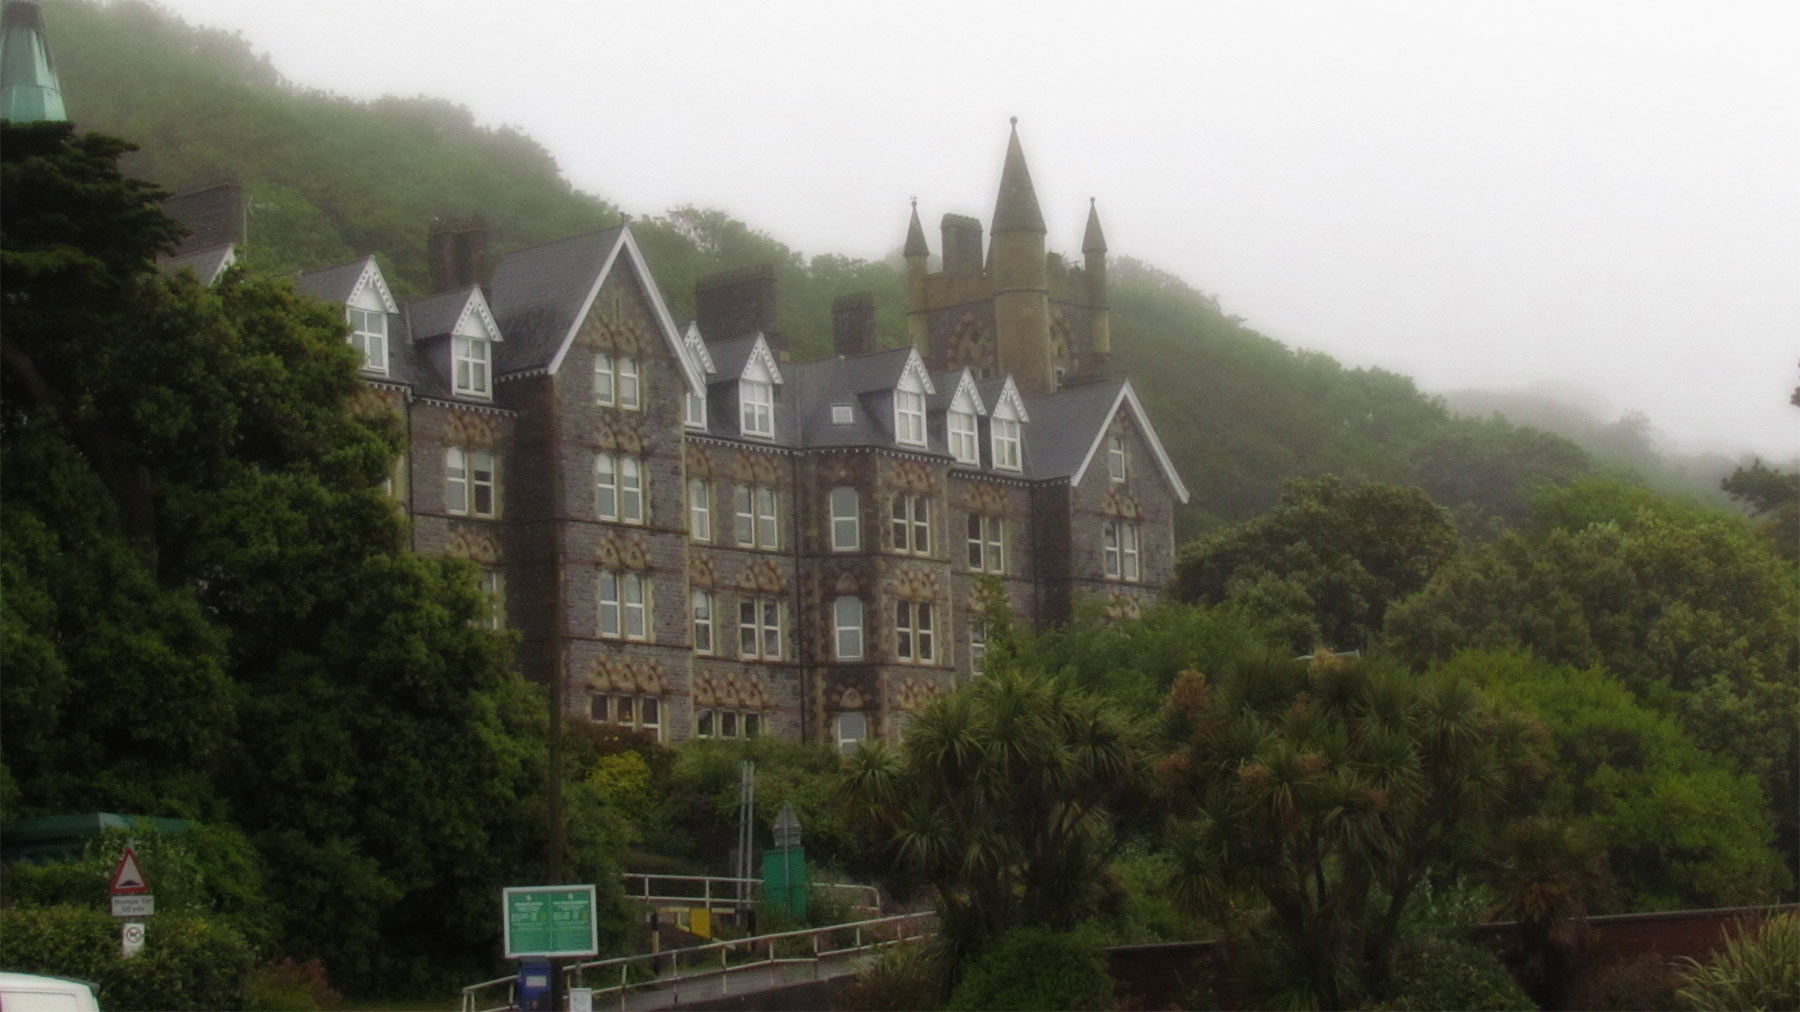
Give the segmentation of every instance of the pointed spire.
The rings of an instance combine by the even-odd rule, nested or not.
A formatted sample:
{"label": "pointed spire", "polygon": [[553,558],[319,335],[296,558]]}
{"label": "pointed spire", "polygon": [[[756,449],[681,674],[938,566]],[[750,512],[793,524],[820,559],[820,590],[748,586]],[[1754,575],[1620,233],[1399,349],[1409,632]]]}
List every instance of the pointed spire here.
{"label": "pointed spire", "polygon": [[903,251],[903,256],[907,258],[918,257],[929,257],[929,251],[917,210],[917,201],[915,197],[912,201],[911,217]]}
{"label": "pointed spire", "polygon": [[1032,231],[1043,234],[1046,229],[1022,150],[1017,129],[1017,117],[1011,117],[1012,130],[1005,159],[992,226],[993,233],[1008,231]]}
{"label": "pointed spire", "polygon": [[63,121],[67,119],[60,93],[60,87],[45,36],[41,10],[37,0],[5,0],[0,9],[0,118],[17,123],[41,121]]}
{"label": "pointed spire", "polygon": [[1107,249],[1094,198],[1090,197],[1090,212],[1087,220],[1082,249],[1083,253],[1105,253]]}

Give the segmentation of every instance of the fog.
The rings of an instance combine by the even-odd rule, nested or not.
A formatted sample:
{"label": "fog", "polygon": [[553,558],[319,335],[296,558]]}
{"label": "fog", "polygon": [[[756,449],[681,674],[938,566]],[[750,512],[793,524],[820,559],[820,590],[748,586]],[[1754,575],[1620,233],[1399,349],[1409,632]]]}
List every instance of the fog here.
{"label": "fog", "polygon": [[240,31],[293,82],[353,96],[432,94],[468,105],[482,123],[515,125],[550,148],[573,183],[642,216],[683,204],[718,207],[804,252],[880,257],[899,247],[911,196],[930,225],[945,211],[990,216],[1009,117],[1016,115],[1055,249],[1077,250],[1088,196],[1097,197],[1111,249],[1176,272],[1272,338],[1413,375],[1425,389],[1538,387],[1594,391],[1587,408],[1605,419],[1640,410],[1673,451],[1708,449],[1795,457],[1800,413],[1787,404],[1800,371],[1800,6],[1768,4],[1406,4],[722,3],[454,3],[447,0],[164,0],[188,21]]}

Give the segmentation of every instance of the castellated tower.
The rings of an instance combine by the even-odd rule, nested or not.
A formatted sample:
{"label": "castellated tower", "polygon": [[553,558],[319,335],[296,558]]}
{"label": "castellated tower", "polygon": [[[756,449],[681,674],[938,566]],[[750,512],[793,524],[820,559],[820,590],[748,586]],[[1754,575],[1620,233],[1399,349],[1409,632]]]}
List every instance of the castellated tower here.
{"label": "castellated tower", "polygon": [[909,336],[934,372],[968,367],[984,378],[1011,375],[1021,392],[1029,396],[1106,377],[1111,353],[1106,297],[1106,247],[1096,208],[1091,205],[1082,245],[1083,264],[1071,267],[1060,255],[1047,252],[1045,226],[1014,120],[1004,161],[985,262],[982,256],[981,222],[959,214],[945,214],[941,224],[942,264],[938,273],[927,270],[930,253],[915,202],[904,248],[907,270]]}

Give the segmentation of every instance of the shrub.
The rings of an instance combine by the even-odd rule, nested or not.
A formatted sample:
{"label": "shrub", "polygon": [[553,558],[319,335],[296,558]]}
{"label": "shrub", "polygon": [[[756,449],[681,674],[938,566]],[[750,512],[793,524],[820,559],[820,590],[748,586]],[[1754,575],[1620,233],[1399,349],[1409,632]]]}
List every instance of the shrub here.
{"label": "shrub", "polygon": [[170,1009],[237,1009],[246,1007],[246,986],[254,960],[252,948],[239,933],[211,918],[188,914],[158,915],[149,922],[146,945],[138,955],[124,959],[119,952],[119,922],[102,912],[67,905],[0,909],[0,938],[4,938],[5,969],[78,978],[95,984],[103,1007],[149,1010]]}
{"label": "shrub", "polygon": [[961,1010],[1079,1010],[1111,1008],[1113,1004],[1114,984],[1106,972],[1102,950],[1096,935],[1092,931],[1058,932],[1040,928],[1018,928],[1005,933],[970,963],[965,974],[951,996],[948,1007]]}
{"label": "shrub", "polygon": [[882,1012],[935,1009],[941,1007],[943,991],[943,964],[937,954],[925,944],[914,943],[892,946],[881,951],[846,987],[836,1003],[836,1007]]}
{"label": "shrub", "polygon": [[1536,1007],[1490,950],[1465,942],[1440,938],[1415,942],[1397,952],[1387,989],[1387,998],[1377,1008],[1395,1010],[1435,1010],[1440,1009],[1495,1010],[1532,1009]]}
{"label": "shrub", "polygon": [[314,1010],[335,1008],[342,998],[329,984],[322,964],[317,959],[299,963],[288,957],[283,958],[257,968],[248,982],[245,1007],[256,1012],[310,1012]]}
{"label": "shrub", "polygon": [[1678,997],[1695,1009],[1704,1011],[1741,1009],[1800,1009],[1800,914],[1785,914],[1767,919],[1757,930],[1742,930],[1727,938],[1723,946],[1706,963],[1684,958]]}
{"label": "shrub", "polygon": [[1676,1006],[1676,988],[1680,980],[1674,969],[1662,955],[1647,951],[1631,959],[1615,963],[1594,974],[1575,989],[1571,999],[1572,1008],[1627,1011],[1668,1009]]}

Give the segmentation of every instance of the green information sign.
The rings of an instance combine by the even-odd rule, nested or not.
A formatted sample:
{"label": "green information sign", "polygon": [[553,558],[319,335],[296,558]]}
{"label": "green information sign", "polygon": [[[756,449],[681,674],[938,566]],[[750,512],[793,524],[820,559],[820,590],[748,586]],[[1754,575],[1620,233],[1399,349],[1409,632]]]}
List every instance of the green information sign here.
{"label": "green information sign", "polygon": [[529,957],[585,956],[598,954],[595,909],[595,887],[591,885],[568,885],[564,886],[513,887],[502,890],[505,957],[511,959]]}

